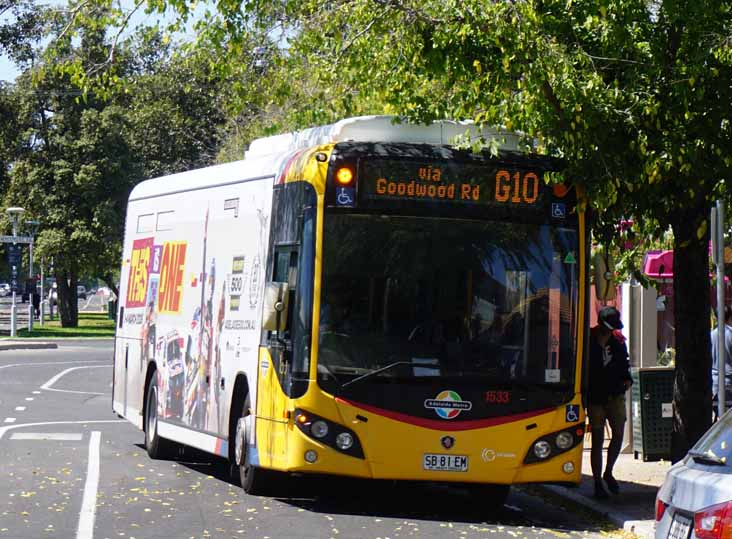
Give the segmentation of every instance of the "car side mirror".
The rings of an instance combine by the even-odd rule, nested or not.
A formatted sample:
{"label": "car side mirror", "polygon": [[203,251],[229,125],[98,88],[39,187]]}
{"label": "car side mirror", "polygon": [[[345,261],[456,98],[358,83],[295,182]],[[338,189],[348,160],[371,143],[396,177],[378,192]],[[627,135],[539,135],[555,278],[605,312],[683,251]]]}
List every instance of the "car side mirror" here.
{"label": "car side mirror", "polygon": [[593,259],[594,267],[595,293],[597,299],[601,301],[606,301],[615,299],[616,293],[616,286],[614,280],[615,263],[612,257],[605,252],[602,251],[595,254]]}
{"label": "car side mirror", "polygon": [[262,326],[265,330],[281,332],[285,331],[288,316],[289,285],[285,282],[268,282],[265,287],[264,296],[264,301],[262,317]]}

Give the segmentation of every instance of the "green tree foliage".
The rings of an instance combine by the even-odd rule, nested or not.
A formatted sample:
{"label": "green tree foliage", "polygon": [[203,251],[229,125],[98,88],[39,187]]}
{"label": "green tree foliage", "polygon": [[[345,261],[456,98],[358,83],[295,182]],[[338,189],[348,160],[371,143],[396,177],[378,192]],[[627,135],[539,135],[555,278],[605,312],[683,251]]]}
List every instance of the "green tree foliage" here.
{"label": "green tree foliage", "polygon": [[24,65],[32,61],[34,57],[34,46],[43,34],[49,11],[44,7],[30,0],[0,0],[0,14],[3,22],[0,22],[0,53],[20,64]]}
{"label": "green tree foliage", "polygon": [[59,293],[59,310],[63,327],[76,326],[78,319],[76,285],[79,277],[88,275],[103,279],[116,293],[116,274],[119,269],[127,199],[132,188],[142,179],[199,167],[213,162],[221,144],[226,114],[222,101],[221,81],[211,66],[211,57],[180,54],[155,30],[141,30],[128,41],[116,45],[115,76],[125,81],[125,85],[110,85],[99,93],[83,91],[76,86],[73,73],[58,67],[57,58],[82,58],[91,69],[103,64],[110,55],[110,44],[103,25],[90,24],[80,35],[79,45],[75,45],[71,33],[62,33],[19,79],[13,93],[19,101],[18,116],[23,143],[13,156],[11,180],[6,193],[6,205],[21,205],[27,209],[26,217],[36,217],[42,224],[37,243],[37,255],[53,259]]}

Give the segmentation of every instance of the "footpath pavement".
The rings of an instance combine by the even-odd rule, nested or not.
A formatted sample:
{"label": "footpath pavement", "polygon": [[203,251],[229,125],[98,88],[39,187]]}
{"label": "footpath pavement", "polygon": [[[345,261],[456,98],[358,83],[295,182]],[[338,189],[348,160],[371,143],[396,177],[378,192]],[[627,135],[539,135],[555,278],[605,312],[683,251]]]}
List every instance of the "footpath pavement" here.
{"label": "footpath pavement", "polygon": [[23,338],[25,339],[0,339],[0,351],[13,350],[42,349],[54,349],[58,348],[58,344],[55,342],[43,339]]}
{"label": "footpath pavement", "polygon": [[605,500],[594,499],[594,483],[592,477],[590,462],[590,450],[586,448],[583,455],[582,480],[580,486],[574,488],[550,485],[544,487],[557,495],[561,496],[603,515],[617,526],[644,539],[653,539],[655,531],[655,499],[657,491],[664,481],[666,473],[671,466],[670,461],[652,461],[644,462],[641,458],[635,459],[633,453],[620,455],[614,469],[614,475],[620,486],[620,493]]}

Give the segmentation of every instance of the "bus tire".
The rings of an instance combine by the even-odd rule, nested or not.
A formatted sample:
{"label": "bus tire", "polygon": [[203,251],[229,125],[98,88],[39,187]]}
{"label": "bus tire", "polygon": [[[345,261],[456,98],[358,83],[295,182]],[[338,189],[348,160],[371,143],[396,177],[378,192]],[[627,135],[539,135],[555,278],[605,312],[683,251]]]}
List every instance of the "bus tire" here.
{"label": "bus tire", "polygon": [[248,442],[252,426],[251,420],[249,395],[247,397],[237,422],[235,437],[235,466],[238,467],[238,473],[241,486],[247,494],[258,495],[265,493],[266,471],[257,466],[251,464],[249,446]]}
{"label": "bus tire", "polygon": [[162,438],[158,434],[158,419],[157,414],[158,394],[157,371],[153,371],[147,390],[145,412],[145,447],[150,458],[155,459],[164,459],[169,457],[172,452],[172,443]]}

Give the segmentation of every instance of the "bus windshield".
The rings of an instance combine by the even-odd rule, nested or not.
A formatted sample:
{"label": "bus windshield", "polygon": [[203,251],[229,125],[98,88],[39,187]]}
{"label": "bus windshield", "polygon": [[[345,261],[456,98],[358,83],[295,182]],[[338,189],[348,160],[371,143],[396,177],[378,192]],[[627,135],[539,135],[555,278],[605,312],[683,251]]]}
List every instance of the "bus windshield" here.
{"label": "bus windshield", "polygon": [[337,395],[356,385],[385,382],[434,383],[440,379],[502,386],[525,385],[565,388],[574,383],[578,270],[578,242],[576,229],[540,224],[378,215],[329,213],[325,215],[318,361],[318,382],[323,389]]}

